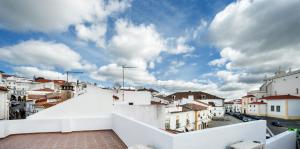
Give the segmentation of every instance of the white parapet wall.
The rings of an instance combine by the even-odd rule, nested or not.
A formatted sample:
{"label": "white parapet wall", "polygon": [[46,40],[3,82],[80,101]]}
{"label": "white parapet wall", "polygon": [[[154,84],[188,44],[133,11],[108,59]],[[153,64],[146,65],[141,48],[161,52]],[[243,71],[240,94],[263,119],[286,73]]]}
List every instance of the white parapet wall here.
{"label": "white parapet wall", "polygon": [[173,136],[174,134],[169,133],[163,130],[159,129],[147,124],[141,122],[129,117],[119,114],[113,114],[112,120],[113,124],[113,129],[116,134],[120,137],[125,144],[129,147],[137,145],[149,145],[155,148],[156,149],[172,149],[173,147]]}
{"label": "white parapet wall", "polygon": [[297,132],[287,131],[273,137],[269,139],[267,139],[266,144],[266,149],[296,149],[296,133]]}
{"label": "white parapet wall", "polygon": [[174,148],[172,149],[202,149],[200,148],[209,149],[224,149],[230,145],[234,143],[236,143],[240,141],[258,141],[262,143],[263,144],[265,144],[266,140],[266,121],[262,120],[258,121],[256,121],[231,125],[224,126],[220,127],[205,129],[203,130],[186,133],[178,134],[174,137]]}
{"label": "white parapet wall", "polygon": [[158,128],[165,128],[165,124],[166,114],[164,106],[156,105],[115,105],[114,108],[115,113],[119,113],[135,119]]}
{"label": "white parapet wall", "polygon": [[0,138],[3,138],[13,134],[33,133],[54,132],[69,132],[76,131],[99,130],[113,130],[128,147],[139,145],[148,145],[152,146],[156,149],[225,149],[230,145],[242,141],[259,141],[266,145],[266,149],[295,149],[296,137],[295,132],[285,132],[267,140],[265,139],[266,135],[265,133],[266,129],[266,122],[262,120],[219,127],[179,134],[173,134],[136,120],[132,118],[120,114],[113,113],[113,114],[104,116],[92,117],[61,118],[59,119],[36,119],[14,120],[6,120],[0,121]]}
{"label": "white parapet wall", "polygon": [[6,120],[0,121],[0,138],[3,138],[10,135],[15,134],[34,133],[55,132],[67,132],[78,131],[99,130],[103,130],[112,129],[112,126],[111,115],[105,115],[107,116],[89,117],[66,118],[56,119],[36,119],[14,120]]}

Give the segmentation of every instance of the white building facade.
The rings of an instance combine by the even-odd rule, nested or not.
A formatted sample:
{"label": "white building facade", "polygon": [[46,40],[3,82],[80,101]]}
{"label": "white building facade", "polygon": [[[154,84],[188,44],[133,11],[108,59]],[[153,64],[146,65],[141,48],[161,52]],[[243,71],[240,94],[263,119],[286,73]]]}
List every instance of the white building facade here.
{"label": "white building facade", "polygon": [[1,87],[0,85],[0,120],[8,120],[9,118],[9,106],[8,93],[8,89],[4,87]]}

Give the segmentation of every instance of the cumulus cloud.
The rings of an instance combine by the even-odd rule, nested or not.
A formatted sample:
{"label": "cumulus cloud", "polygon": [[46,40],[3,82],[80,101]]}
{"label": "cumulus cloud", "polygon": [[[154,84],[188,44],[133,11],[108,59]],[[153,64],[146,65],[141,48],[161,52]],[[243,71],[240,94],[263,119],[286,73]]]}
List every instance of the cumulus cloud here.
{"label": "cumulus cloud", "polygon": [[15,31],[37,31],[42,32],[61,31],[65,31],[70,25],[79,23],[86,20],[91,20],[97,9],[100,9],[98,0],[91,0],[87,1],[83,0],[63,0],[65,1],[57,0],[46,0],[42,1],[36,0],[26,0],[22,1],[14,0],[8,1],[0,1],[0,27],[2,28],[9,29]]}
{"label": "cumulus cloud", "polygon": [[36,67],[29,67],[21,66],[19,67],[14,67],[13,69],[17,75],[18,75],[30,78],[37,77],[43,77],[49,79],[55,79],[66,80],[67,78],[67,76],[66,75],[56,71],[44,69],[40,69]]}
{"label": "cumulus cloud", "polygon": [[103,0],[63,0],[65,1],[57,0],[45,0],[41,1],[37,0],[26,0],[22,1],[14,0],[8,1],[0,1],[0,27],[16,31],[37,31],[42,32],[61,31],[65,31],[69,26],[81,23],[87,21],[92,21],[96,18],[97,19],[103,19],[113,12],[120,11],[124,10],[128,5],[129,1],[120,1],[114,0],[107,2]]}
{"label": "cumulus cloud", "polygon": [[185,65],[185,62],[183,61],[178,61],[174,60],[170,62],[168,70],[165,71],[164,75],[167,76],[171,75],[172,74],[176,74],[179,70],[179,69]]}
{"label": "cumulus cloud", "polygon": [[106,45],[105,36],[107,29],[107,18],[112,15],[122,12],[129,7],[130,7],[130,4],[131,0],[126,0],[120,1],[116,0],[112,0],[105,3],[107,4],[102,4],[105,2],[99,1],[103,3],[101,3],[101,9],[99,9],[97,13],[96,11],[96,17],[92,20],[88,22],[92,25],[88,25],[84,22],[75,26],[75,30],[77,31],[77,37],[82,40],[84,41],[93,42],[99,47],[105,47]]}
{"label": "cumulus cloud", "polygon": [[299,47],[300,49],[300,9],[299,11],[300,3],[298,0],[292,0],[288,1],[280,0],[276,1],[268,0],[261,1],[255,0],[245,0],[232,3],[216,15],[209,27],[211,38],[216,46],[221,49],[221,59],[215,60],[210,63],[212,65],[216,65],[225,64],[228,60],[227,67],[230,68],[243,68],[250,72],[256,73],[267,72],[273,72],[280,65],[285,68],[290,67],[300,67],[300,60],[297,58],[300,54]]}
{"label": "cumulus cloud", "polygon": [[22,1],[14,0],[8,1],[0,1],[0,28],[6,29],[19,32],[33,31],[40,32],[48,33],[55,32],[62,32],[67,31],[70,26],[75,26],[76,36],[81,40],[90,42],[94,42],[99,47],[105,47],[105,36],[106,30],[107,18],[125,10],[126,8],[130,7],[131,0],[112,0],[108,1],[104,0],[62,0],[45,0],[41,1],[37,0],[26,0]]}
{"label": "cumulus cloud", "polygon": [[[122,66],[113,63],[111,64],[105,65],[100,67],[98,70],[91,73],[91,78],[96,79],[94,80],[106,81],[108,80],[118,82],[122,81]],[[143,69],[139,68],[133,68],[131,69],[125,69],[124,74],[126,81],[127,82],[142,83],[149,83],[155,81],[155,77]]]}
{"label": "cumulus cloud", "polygon": [[12,46],[8,46],[0,48],[0,56],[1,60],[16,65],[31,65],[43,67],[52,67],[50,68],[56,67],[66,69],[80,69],[83,67],[80,61],[81,59],[80,55],[66,45],[60,43],[41,41],[43,40],[27,40],[29,41],[24,41]]}
{"label": "cumulus cloud", "polygon": [[225,91],[239,91],[244,93],[252,89],[257,89],[265,75],[269,75],[275,72],[280,66],[286,69],[289,67],[296,68],[300,68],[299,52],[300,44],[300,1],[296,0],[285,1],[281,0],[274,1],[270,0],[243,0],[231,3],[223,10],[216,15],[209,26],[209,32],[210,38],[214,45],[220,49],[220,58],[209,62],[209,65],[224,68],[224,70],[219,70],[214,75],[223,81],[220,90]]}
{"label": "cumulus cloud", "polygon": [[177,38],[171,38],[167,40],[168,48],[167,52],[173,54],[180,54],[189,53],[193,51],[194,51],[194,47],[191,46],[187,44],[187,40],[189,39],[185,38],[187,37],[181,36]]}
{"label": "cumulus cloud", "polygon": [[115,56],[118,64],[125,65],[123,64],[132,65],[137,65],[141,68],[147,68],[147,62],[154,60],[165,48],[163,39],[160,35],[155,29],[154,25],[143,25],[145,24],[136,25],[124,20],[118,20],[116,23],[116,34],[112,38],[108,46],[108,50]]}

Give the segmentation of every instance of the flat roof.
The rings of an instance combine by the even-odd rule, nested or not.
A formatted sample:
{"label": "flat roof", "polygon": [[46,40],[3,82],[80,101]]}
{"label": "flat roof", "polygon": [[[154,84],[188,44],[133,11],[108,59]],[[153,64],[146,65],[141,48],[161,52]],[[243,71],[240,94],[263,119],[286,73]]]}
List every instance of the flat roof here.
{"label": "flat roof", "polygon": [[24,134],[12,135],[0,140],[0,148],[7,149],[42,149],[67,148],[74,149],[72,148],[85,149],[97,149],[95,148],[102,149],[127,149],[127,147],[119,137],[111,130],[101,130],[99,131],[84,131],[80,132],[62,133],[56,132],[58,133],[48,133],[28,134]]}

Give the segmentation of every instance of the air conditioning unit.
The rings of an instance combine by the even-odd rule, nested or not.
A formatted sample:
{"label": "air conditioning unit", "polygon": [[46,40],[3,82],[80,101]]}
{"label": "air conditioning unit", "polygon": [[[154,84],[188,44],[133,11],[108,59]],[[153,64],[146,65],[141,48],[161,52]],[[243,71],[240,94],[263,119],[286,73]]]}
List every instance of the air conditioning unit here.
{"label": "air conditioning unit", "polygon": [[265,149],[265,145],[257,141],[242,141],[237,143],[236,143],[229,146],[229,149]]}

